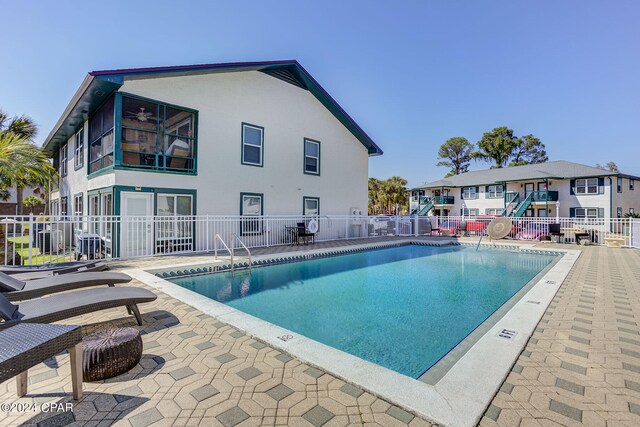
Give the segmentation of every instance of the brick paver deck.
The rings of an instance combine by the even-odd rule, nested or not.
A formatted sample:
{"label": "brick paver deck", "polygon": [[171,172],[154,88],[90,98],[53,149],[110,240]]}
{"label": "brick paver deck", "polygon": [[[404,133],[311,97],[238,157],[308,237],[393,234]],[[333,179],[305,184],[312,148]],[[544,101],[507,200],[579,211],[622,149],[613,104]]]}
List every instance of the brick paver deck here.
{"label": "brick paver deck", "polygon": [[[74,405],[73,412],[0,412],[0,425],[76,425],[99,426],[115,424],[136,427],[174,425],[240,426],[263,425],[346,425],[421,426],[429,423],[323,371],[307,365],[165,294],[159,294],[156,302],[140,306],[145,323],[143,328],[144,354],[141,364],[125,375],[102,382],[85,384],[85,397]],[[587,247],[547,311],[541,323],[482,419],[481,425],[580,425],[640,425],[640,328],[634,316],[640,315],[640,256],[638,251]],[[29,403],[70,402],[71,390],[68,355],[60,355],[30,370],[29,396],[19,399],[15,398],[15,380],[0,384],[0,403]],[[71,320],[66,323],[91,324],[85,332],[110,326],[135,324],[124,309],[115,309]],[[187,262],[183,256],[113,264],[125,268]],[[337,242],[322,245],[343,245]]]}
{"label": "brick paver deck", "polygon": [[550,305],[533,335],[482,419],[480,426],[535,426],[539,425],[590,426],[640,426],[640,287],[640,251],[628,249],[611,249],[604,247],[584,247],[582,254]]}

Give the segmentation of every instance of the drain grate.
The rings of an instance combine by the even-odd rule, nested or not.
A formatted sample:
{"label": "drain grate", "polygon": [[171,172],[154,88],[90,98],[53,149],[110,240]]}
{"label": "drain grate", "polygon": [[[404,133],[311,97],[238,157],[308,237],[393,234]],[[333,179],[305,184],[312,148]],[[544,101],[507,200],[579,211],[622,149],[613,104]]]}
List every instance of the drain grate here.
{"label": "drain grate", "polygon": [[517,332],[513,330],[505,329],[501,329],[496,335],[497,337],[510,340],[514,338],[517,334]]}
{"label": "drain grate", "polygon": [[540,301],[530,300],[529,300],[526,302],[532,304],[538,304],[536,305],[540,304]]}
{"label": "drain grate", "polygon": [[557,282],[553,280],[546,280],[544,283],[548,285],[555,285]]}

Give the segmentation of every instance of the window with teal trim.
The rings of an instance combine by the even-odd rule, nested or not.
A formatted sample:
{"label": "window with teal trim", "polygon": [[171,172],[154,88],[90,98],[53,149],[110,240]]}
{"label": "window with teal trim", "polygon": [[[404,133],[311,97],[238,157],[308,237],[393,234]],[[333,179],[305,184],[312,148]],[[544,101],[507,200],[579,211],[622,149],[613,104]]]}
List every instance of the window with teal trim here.
{"label": "window with teal trim", "polygon": [[89,165],[88,170],[90,174],[113,165],[114,143],[114,98],[110,97],[90,118],[89,123]]}
{"label": "window with teal trim", "polygon": [[263,153],[264,131],[262,127],[242,123],[242,164],[256,166],[263,166]]}
{"label": "window with teal trim", "polygon": [[196,142],[195,135],[195,114],[189,111],[157,102],[122,95],[122,132],[121,145],[123,166],[144,169],[183,172],[192,172],[196,169],[194,159]]}
{"label": "window with teal trim", "polygon": [[320,211],[320,199],[315,197],[303,197],[303,203],[304,207],[303,214],[305,216],[315,216],[319,215]]}
{"label": "window with teal trim", "polygon": [[309,174],[320,175],[320,142],[306,139],[304,141],[304,173]]}
{"label": "window with teal trim", "polygon": [[249,235],[262,234],[263,230],[261,217],[263,212],[263,195],[255,193],[241,193],[241,206],[240,215],[242,216],[241,221],[241,235]]}

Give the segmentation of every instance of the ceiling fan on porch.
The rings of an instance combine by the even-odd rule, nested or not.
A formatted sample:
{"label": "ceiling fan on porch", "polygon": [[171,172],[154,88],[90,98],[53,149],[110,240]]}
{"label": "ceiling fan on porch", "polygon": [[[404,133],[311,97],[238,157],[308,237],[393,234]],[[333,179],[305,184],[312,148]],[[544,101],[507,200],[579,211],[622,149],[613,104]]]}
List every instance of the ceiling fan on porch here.
{"label": "ceiling fan on porch", "polygon": [[139,120],[137,121],[145,122],[149,120],[155,120],[156,118],[153,113],[149,112],[146,112],[144,107],[140,107],[138,112],[134,112],[130,111],[125,114],[127,114],[127,118],[134,119]]}

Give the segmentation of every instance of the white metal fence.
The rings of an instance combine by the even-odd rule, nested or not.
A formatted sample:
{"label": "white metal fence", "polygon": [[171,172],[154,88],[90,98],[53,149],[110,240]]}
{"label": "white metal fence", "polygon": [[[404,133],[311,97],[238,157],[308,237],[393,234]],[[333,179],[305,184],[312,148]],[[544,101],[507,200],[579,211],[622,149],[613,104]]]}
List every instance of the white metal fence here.
{"label": "white metal fence", "polygon": [[[223,249],[215,237],[217,233],[227,243],[233,242],[235,233],[248,248],[297,244],[299,223],[306,228],[312,219],[319,225],[314,241],[322,241],[389,236],[413,236],[429,234],[460,235],[480,235],[485,233],[487,225],[493,218],[485,217],[474,218],[455,216],[444,217],[404,216],[198,216],[159,216],[145,217],[89,216],[56,219],[32,216],[13,216],[0,218],[0,264],[8,265],[13,264],[34,265],[68,261],[78,258],[132,258],[160,254],[210,252]],[[604,244],[606,239],[619,238],[624,246],[640,247],[640,220],[621,219],[533,218],[514,218],[509,239],[537,240],[550,238],[549,224],[559,224],[561,236],[551,236],[565,243],[576,243],[576,237],[588,240],[594,244]]]}

